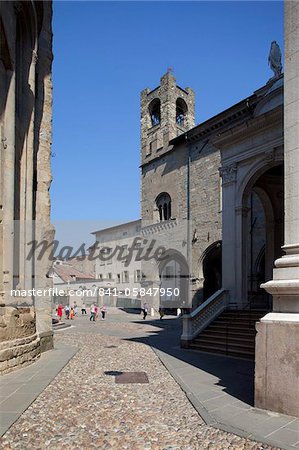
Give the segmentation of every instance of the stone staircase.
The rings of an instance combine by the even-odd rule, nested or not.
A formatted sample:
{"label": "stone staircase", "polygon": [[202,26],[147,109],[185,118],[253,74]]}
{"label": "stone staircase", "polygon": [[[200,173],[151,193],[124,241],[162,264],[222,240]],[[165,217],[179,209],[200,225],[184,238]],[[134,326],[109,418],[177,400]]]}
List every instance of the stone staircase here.
{"label": "stone staircase", "polygon": [[255,338],[256,332],[255,327],[255,323],[269,311],[258,309],[260,310],[227,310],[223,312],[203,331],[189,343],[189,348],[201,351],[248,359],[254,359],[255,355]]}

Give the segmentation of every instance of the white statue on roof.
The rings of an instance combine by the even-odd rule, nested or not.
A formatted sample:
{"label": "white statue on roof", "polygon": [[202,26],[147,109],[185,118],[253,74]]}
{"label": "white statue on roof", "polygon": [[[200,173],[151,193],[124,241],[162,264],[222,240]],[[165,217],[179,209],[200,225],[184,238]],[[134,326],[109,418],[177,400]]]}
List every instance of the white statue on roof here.
{"label": "white statue on roof", "polygon": [[281,75],[282,71],[282,65],[281,60],[282,56],[280,48],[276,41],[272,41],[269,54],[268,61],[269,64],[274,73],[274,78],[278,78]]}

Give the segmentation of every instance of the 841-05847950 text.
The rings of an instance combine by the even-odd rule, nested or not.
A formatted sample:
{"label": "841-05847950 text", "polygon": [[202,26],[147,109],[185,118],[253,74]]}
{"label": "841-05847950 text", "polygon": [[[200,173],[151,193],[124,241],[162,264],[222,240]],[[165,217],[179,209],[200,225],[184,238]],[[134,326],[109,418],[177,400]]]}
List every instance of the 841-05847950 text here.
{"label": "841-05847950 text", "polygon": [[179,288],[161,288],[126,288],[122,290],[119,290],[115,288],[99,288],[98,293],[101,296],[107,295],[108,296],[117,296],[122,295],[126,297],[140,297],[149,296],[153,297],[157,295],[168,297],[172,297],[173,296],[177,297],[181,294]]}

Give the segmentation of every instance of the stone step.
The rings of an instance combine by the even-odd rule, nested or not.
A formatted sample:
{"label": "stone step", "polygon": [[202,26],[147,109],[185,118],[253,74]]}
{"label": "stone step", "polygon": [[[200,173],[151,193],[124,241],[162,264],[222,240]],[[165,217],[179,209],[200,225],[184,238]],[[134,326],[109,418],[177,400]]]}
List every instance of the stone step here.
{"label": "stone step", "polygon": [[71,326],[72,325],[64,322],[57,322],[59,323],[54,323],[53,326],[53,331],[60,329],[62,329],[67,328]]}
{"label": "stone step", "polygon": [[246,340],[242,339],[242,340],[219,339],[212,337],[205,336],[196,339],[192,342],[195,344],[200,344],[198,345],[204,344],[204,345],[208,344],[212,345],[217,344],[217,346],[220,346],[225,348],[227,346],[230,348],[237,348],[242,349],[247,348],[254,349],[255,345],[255,341]]}
{"label": "stone step", "polygon": [[239,315],[227,314],[220,317],[220,318],[224,320],[233,320],[250,321],[258,321],[263,316],[257,315]]}
{"label": "stone step", "polygon": [[[221,332],[225,334],[226,334],[228,329],[230,333],[239,334],[239,333],[243,335],[248,334],[254,337],[256,335],[256,331],[254,327],[248,328],[250,327],[247,328],[243,326],[235,326],[229,327],[231,326],[226,327],[219,323],[213,323],[208,327],[210,331]],[[202,331],[205,332],[206,330]]]}
{"label": "stone step", "polygon": [[212,333],[206,332],[208,333],[202,333],[201,332],[200,337],[194,339],[194,341],[198,341],[200,342],[204,340],[204,341],[225,342],[226,340],[229,342],[235,342],[253,345],[255,344],[255,340],[253,335],[253,337],[249,337],[245,335],[234,335],[230,334],[226,335],[227,334]]}
{"label": "stone step", "polygon": [[223,329],[227,328],[225,327],[232,328],[247,329],[251,330],[255,330],[255,326],[256,322],[252,322],[250,323],[233,320],[229,321],[225,320],[221,320],[215,319],[217,320],[212,323],[215,325],[217,325],[224,328]]}
{"label": "stone step", "polygon": [[254,358],[255,346],[255,338],[256,334],[255,323],[268,312],[264,310],[238,311],[240,310],[233,311],[229,310],[224,312],[218,317],[197,337],[191,343],[190,348],[213,353],[221,353],[227,355],[250,359]]}
{"label": "stone step", "polygon": [[194,343],[193,342],[190,346],[191,349],[205,352],[213,354],[215,353],[230,356],[232,356],[245,359],[254,359],[255,354],[254,350],[233,348],[224,348],[217,345],[209,345]]}

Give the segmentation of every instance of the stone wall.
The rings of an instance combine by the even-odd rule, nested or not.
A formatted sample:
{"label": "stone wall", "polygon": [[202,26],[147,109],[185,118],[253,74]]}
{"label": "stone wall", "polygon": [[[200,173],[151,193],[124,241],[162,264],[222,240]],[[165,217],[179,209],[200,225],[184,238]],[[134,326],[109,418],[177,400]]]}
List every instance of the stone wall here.
{"label": "stone wall", "polygon": [[39,357],[40,353],[40,340],[38,335],[36,332],[36,320],[35,313],[33,308],[18,308],[7,307],[1,308],[0,323],[0,364],[1,374],[6,373],[18,367],[22,367],[29,364]]}
{"label": "stone wall", "polygon": [[[52,125],[52,86],[51,77],[52,53],[52,2],[1,2],[0,18],[1,40],[0,77],[1,83],[0,108],[1,117],[0,130],[1,137],[0,158],[1,162],[0,185],[1,212],[0,243],[0,335],[2,342],[0,348],[0,372],[6,372],[35,360],[42,351],[53,347],[53,338],[51,314],[51,298],[47,296],[34,298],[30,293],[33,288],[44,289],[52,286],[52,280],[45,277],[52,263],[46,256],[40,262],[28,256],[28,241],[52,240],[54,232],[50,222],[50,200],[49,191],[51,180],[50,153]],[[11,290],[22,289],[27,295],[18,295]]]}
{"label": "stone wall", "polygon": [[[192,290],[193,304],[202,300],[203,277],[202,270],[202,257],[205,250],[215,242],[221,240],[221,204],[220,199],[221,181],[218,169],[220,165],[220,152],[211,145],[206,145],[202,153],[200,150],[206,141],[197,141],[190,146],[186,143],[177,145],[170,151],[154,161],[150,162],[142,167],[141,186],[141,211],[143,226],[147,226],[151,222],[155,222],[155,200],[160,193],[167,192],[171,198],[171,206],[173,219],[180,221],[189,219],[189,231],[186,229],[185,234],[182,238],[186,239],[189,232],[189,241],[193,241],[192,248],[190,252],[192,256],[189,260],[190,277],[192,281]],[[188,194],[187,190],[188,178],[188,156],[190,150],[190,178],[189,183],[190,211],[188,216]]]}
{"label": "stone wall", "polygon": [[[158,237],[157,230],[151,231],[156,239],[165,240],[167,249],[179,251],[188,264],[191,283],[190,293],[193,304],[200,302],[203,297],[203,274],[202,265],[204,252],[214,243],[221,240],[221,181],[219,172],[220,160],[220,151],[212,145],[209,139],[198,137],[190,141],[188,137],[188,130],[194,128],[194,93],[190,88],[182,89],[176,85],[176,80],[170,72],[162,77],[160,86],[153,90],[145,89],[141,94],[141,214],[143,227],[148,227],[150,223],[157,223],[160,219],[157,210],[156,200],[160,193],[167,193],[171,199],[171,219],[178,221],[180,227],[173,227],[173,240],[169,239],[172,231],[160,231]],[[160,100],[161,110],[161,119],[159,124],[152,126],[149,111],[151,103],[156,99]],[[176,120],[176,107],[178,97],[185,101],[187,108],[183,128]],[[159,285],[159,275],[156,267],[144,268],[150,272],[150,277]],[[181,135],[182,139],[175,139]],[[182,221],[186,222],[184,226]]]}

